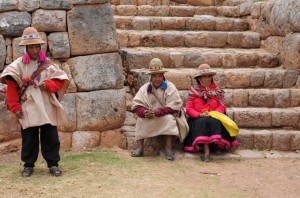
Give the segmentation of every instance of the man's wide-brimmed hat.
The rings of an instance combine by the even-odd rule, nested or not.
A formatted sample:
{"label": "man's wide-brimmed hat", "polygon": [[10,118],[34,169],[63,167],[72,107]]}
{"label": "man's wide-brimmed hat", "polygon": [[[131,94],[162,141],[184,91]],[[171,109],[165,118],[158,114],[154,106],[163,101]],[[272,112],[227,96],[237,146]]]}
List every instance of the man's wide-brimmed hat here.
{"label": "man's wide-brimmed hat", "polygon": [[212,76],[216,75],[216,72],[210,68],[211,67],[207,64],[201,64],[196,71],[195,76],[194,74],[194,78],[197,78],[203,76]]}
{"label": "man's wide-brimmed hat", "polygon": [[149,67],[149,71],[146,73],[149,75],[161,73],[167,72],[168,70],[163,67],[163,65],[162,61],[158,58],[153,58],[150,62]]}
{"label": "man's wide-brimmed hat", "polygon": [[21,40],[19,44],[21,46],[31,45],[36,44],[45,44],[45,41],[42,40],[40,35],[37,30],[33,27],[27,27],[23,32],[23,34],[21,38]]}

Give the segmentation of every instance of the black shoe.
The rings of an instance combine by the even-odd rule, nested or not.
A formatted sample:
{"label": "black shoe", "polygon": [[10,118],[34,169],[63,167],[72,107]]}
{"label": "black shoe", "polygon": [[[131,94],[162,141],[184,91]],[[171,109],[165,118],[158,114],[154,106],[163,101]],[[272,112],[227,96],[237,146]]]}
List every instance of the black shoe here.
{"label": "black shoe", "polygon": [[33,173],[33,167],[25,167],[22,172],[22,174],[21,172],[22,177],[30,177]]}
{"label": "black shoe", "polygon": [[57,166],[51,166],[53,167],[49,168],[49,171],[52,176],[56,177],[61,176],[62,172]]}

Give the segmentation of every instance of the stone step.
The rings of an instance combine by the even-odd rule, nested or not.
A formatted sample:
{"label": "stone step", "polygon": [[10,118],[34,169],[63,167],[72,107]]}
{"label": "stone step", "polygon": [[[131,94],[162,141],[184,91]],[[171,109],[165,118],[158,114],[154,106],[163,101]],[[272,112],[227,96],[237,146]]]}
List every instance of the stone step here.
{"label": "stone step", "polygon": [[266,129],[262,130],[252,129],[240,129],[240,133],[237,137],[239,142],[239,148],[244,149],[249,149],[249,148],[261,150],[272,150],[270,149],[284,151],[295,150],[299,150],[300,148],[300,134],[299,130],[276,129]]}
{"label": "stone step", "polygon": [[226,0],[224,1],[223,1],[222,5],[225,6],[238,6],[244,3],[251,2],[255,2],[258,0]]}
{"label": "stone step", "polygon": [[[120,53],[122,57],[124,66],[127,71],[135,69],[147,68],[151,59],[156,57],[161,59],[165,67],[170,68],[197,68],[201,63],[206,63],[216,68],[252,68],[256,67],[261,68],[273,68],[279,66],[279,61],[276,54],[270,53],[265,50],[260,48],[254,49],[246,49],[224,48],[196,48],[192,47],[188,48],[174,48],[152,47],[137,47],[135,48],[121,48]],[[274,78],[273,74],[277,75],[278,71],[274,71],[270,70],[268,74]],[[243,76],[245,76],[250,80],[250,74],[244,72]],[[253,74],[257,70],[251,70]],[[234,72],[239,73],[239,69]],[[283,82],[279,82],[281,87]]]}
{"label": "stone step", "polygon": [[[242,149],[266,150],[271,150],[271,149],[283,151],[296,150],[300,150],[300,130],[284,129],[276,129],[276,127],[272,128],[260,129],[251,129],[244,127],[239,126],[240,130],[237,138],[239,142],[239,148]],[[134,148],[134,139],[136,119],[132,112],[126,111],[126,119],[124,125],[121,130],[126,137],[129,143],[128,148]],[[159,141],[150,141],[153,143],[158,144]]]}
{"label": "stone step", "polygon": [[280,108],[270,108],[248,107],[244,108],[240,107],[236,107],[228,108],[226,112],[228,116],[232,118],[240,128],[253,128],[251,129],[260,128],[279,128],[283,129],[287,128],[296,130],[300,130],[300,121],[299,123],[300,115],[300,107]]}
{"label": "stone step", "polygon": [[110,0],[110,4],[113,5],[134,5],[139,6],[144,5],[159,6],[163,5],[167,6],[172,5],[179,5],[181,4],[171,0]]}
{"label": "stone step", "polygon": [[239,6],[224,6],[220,7],[214,6],[157,6],[143,5],[139,6],[133,5],[112,5],[112,10],[114,15],[123,16],[147,16],[180,17],[192,17],[196,15],[209,15],[213,16],[232,17],[239,17],[245,15],[240,10]]}
{"label": "stone step", "polygon": [[[266,68],[258,68],[226,69],[214,68],[218,74],[214,78],[215,82],[223,89],[228,89],[228,100],[232,102],[228,104],[235,104],[239,103],[233,98],[239,97],[243,98],[244,102],[248,103],[245,97],[256,99],[256,104],[254,100],[251,106],[261,106],[257,103],[264,103],[267,107],[280,106],[278,102],[281,100],[287,102],[282,107],[294,106],[299,105],[300,97],[298,98],[300,91],[299,89],[294,88],[299,77],[299,72],[292,70],[287,70],[279,68],[268,69]],[[167,73],[165,73],[165,78],[174,83],[178,90],[188,90],[192,85],[196,83],[193,77],[197,69],[178,68],[178,69],[169,68]],[[134,79],[135,85],[137,88],[149,81],[149,77],[146,73],[146,69],[132,69],[130,78]],[[285,101],[289,98],[293,98],[291,102]]]}
{"label": "stone step", "polygon": [[161,17],[157,16],[151,17],[143,16],[145,17],[137,16],[114,16],[116,27],[117,29],[130,30],[140,30],[138,31],[147,30],[169,30],[194,31],[198,30],[217,31],[244,31],[249,30],[249,26],[247,21],[245,19],[231,18],[217,17],[205,15],[198,15],[194,17]]}
{"label": "stone step", "polygon": [[223,48],[260,48],[260,34],[255,32],[227,32],[195,31],[180,31],[168,30],[170,31],[156,30],[152,31],[146,30],[141,31],[131,30],[117,30],[117,34],[120,47],[128,47],[126,48],[135,47],[200,47]]}

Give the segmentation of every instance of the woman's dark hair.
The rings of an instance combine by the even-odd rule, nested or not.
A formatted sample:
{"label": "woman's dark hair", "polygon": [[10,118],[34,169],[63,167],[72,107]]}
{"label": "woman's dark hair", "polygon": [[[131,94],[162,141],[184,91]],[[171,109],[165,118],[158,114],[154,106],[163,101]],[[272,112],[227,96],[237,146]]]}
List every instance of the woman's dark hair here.
{"label": "woman's dark hair", "polygon": [[[200,80],[198,80],[202,77],[200,76],[196,78],[197,84],[200,84]],[[213,82],[213,78],[211,78],[211,84]],[[212,77],[212,76],[211,75],[211,77]]]}

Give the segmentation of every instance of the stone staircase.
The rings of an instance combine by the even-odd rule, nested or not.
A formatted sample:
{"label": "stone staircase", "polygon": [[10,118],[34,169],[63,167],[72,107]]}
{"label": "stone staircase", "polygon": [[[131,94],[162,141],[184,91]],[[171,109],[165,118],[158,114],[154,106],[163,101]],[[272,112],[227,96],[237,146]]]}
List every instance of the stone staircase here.
{"label": "stone staircase", "polygon": [[[250,3],[245,0],[207,1],[203,0],[177,1],[182,3],[164,0],[111,0],[123,64],[127,79],[127,114],[125,124],[122,129],[127,139],[129,149],[134,148],[134,130],[135,120],[134,116],[130,111],[130,101],[140,86],[148,81],[148,76],[144,73],[151,59],[157,56],[171,72],[166,73],[166,78],[175,84],[185,102],[188,90],[194,82],[193,77],[196,68],[202,63],[207,63],[217,71],[215,80],[218,85],[225,90],[226,95],[227,113],[240,127],[240,133],[238,137],[240,144],[240,148],[247,149],[254,148],[264,150],[279,150],[284,151],[300,149],[300,90],[294,88],[298,78],[298,71],[281,69],[281,62],[277,55],[266,50],[261,47],[262,40],[259,33],[251,31],[251,16],[256,15],[254,11],[245,15],[245,10]],[[150,140],[149,145],[154,148],[158,140]]]}

